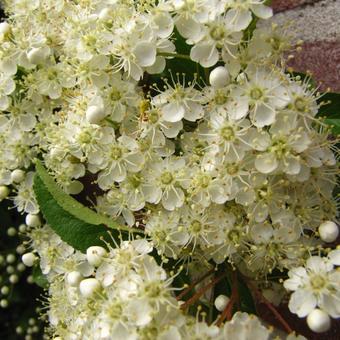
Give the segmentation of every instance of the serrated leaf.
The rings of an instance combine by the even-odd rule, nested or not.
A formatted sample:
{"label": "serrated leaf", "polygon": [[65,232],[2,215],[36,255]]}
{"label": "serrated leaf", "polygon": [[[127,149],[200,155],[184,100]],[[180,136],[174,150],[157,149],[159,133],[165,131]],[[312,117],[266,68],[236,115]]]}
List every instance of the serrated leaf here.
{"label": "serrated leaf", "polygon": [[133,232],[131,231],[140,232],[140,231],[128,227],[122,226],[115,222],[115,221],[84,206],[72,197],[65,193],[62,189],[54,180],[48,173],[44,167],[38,159],[36,162],[36,171],[41,180],[55,200],[58,205],[76,218],[87,223],[94,225],[105,225],[113,229],[118,229],[122,231]]}
{"label": "serrated leaf", "polygon": [[[85,253],[88,247],[98,245],[103,245],[103,239],[110,241],[107,228],[103,224],[97,225],[87,223],[73,215],[58,204],[58,203],[49,191],[42,180],[39,175],[36,175],[34,179],[34,191],[41,211],[45,219],[51,228],[60,236],[62,240],[81,252]],[[110,230],[111,235],[117,240],[121,234],[116,230]]]}

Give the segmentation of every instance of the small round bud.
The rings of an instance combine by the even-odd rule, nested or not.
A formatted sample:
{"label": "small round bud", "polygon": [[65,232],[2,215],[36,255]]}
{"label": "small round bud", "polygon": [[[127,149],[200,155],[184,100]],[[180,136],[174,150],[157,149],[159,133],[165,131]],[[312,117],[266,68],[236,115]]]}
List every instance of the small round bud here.
{"label": "small round bud", "polygon": [[17,326],[15,331],[16,331],[17,334],[22,334],[23,332],[23,328],[21,326]]}
{"label": "small round bud", "polygon": [[6,267],[6,272],[9,274],[13,274],[15,272],[15,268],[11,265],[10,265]]}
{"label": "small round bud", "polygon": [[38,227],[42,224],[41,223],[39,216],[34,214],[28,214],[25,219],[27,226],[32,227]]}
{"label": "small round bud", "polygon": [[15,262],[16,258],[14,254],[8,254],[6,257],[6,262],[10,264],[13,264]]}
{"label": "small round bud", "polygon": [[317,333],[320,333],[328,331],[330,329],[331,323],[329,315],[323,311],[319,309],[314,309],[307,317],[307,323],[309,328],[313,331]]}
{"label": "small round bud", "polygon": [[35,325],[36,322],[34,318],[30,318],[28,321],[28,324],[31,326]]}
{"label": "small round bud", "polygon": [[20,272],[24,272],[26,268],[24,264],[23,263],[19,263],[16,268],[18,268],[16,269]]}
{"label": "small round bud", "polygon": [[99,291],[101,287],[100,283],[97,279],[93,278],[89,278],[81,281],[79,286],[80,292],[83,296],[87,298],[92,296],[94,293]]}
{"label": "small round bud", "polygon": [[8,196],[10,192],[9,188],[6,186],[0,186],[0,201],[1,201],[8,197]]}
{"label": "small round bud", "polygon": [[211,72],[209,77],[209,81],[212,86],[216,88],[221,88],[225,86],[229,83],[230,79],[228,70],[224,67],[222,66],[218,66]]}
{"label": "small round bud", "polygon": [[101,264],[102,260],[103,257],[107,254],[106,250],[102,247],[98,246],[92,246],[88,248],[86,252],[86,256],[89,263],[90,264],[93,266],[97,267]]}
{"label": "small round bud", "polygon": [[19,279],[18,275],[14,274],[12,274],[11,276],[10,274],[9,280],[12,284],[16,284],[19,280]]}
{"label": "small round bud", "polygon": [[18,245],[20,246],[17,246],[16,250],[17,254],[21,254],[20,255],[24,253],[25,251],[25,247],[22,245]]}
{"label": "small round bud", "polygon": [[0,307],[3,308],[7,308],[9,304],[8,301],[9,300],[3,299],[0,301]]}
{"label": "small round bud", "polygon": [[27,227],[26,226],[25,224],[21,224],[18,229],[19,229],[20,232],[23,233],[25,232]]}
{"label": "small round bud", "polygon": [[97,124],[102,120],[104,119],[106,115],[105,112],[104,108],[99,106],[93,105],[94,106],[89,106],[86,112],[86,118],[89,123],[93,124]]}
{"label": "small round bud", "polygon": [[68,272],[66,279],[68,284],[73,287],[77,287],[81,281],[82,279],[82,275],[77,271],[73,271],[69,273]]}
{"label": "small round bud", "polygon": [[31,252],[27,253],[22,256],[22,261],[27,267],[31,267],[33,266],[36,259],[36,256]]}
{"label": "small round bud", "polygon": [[39,47],[37,48],[32,48],[27,54],[27,58],[30,63],[34,65],[37,65],[43,63],[46,59],[48,55],[47,50],[43,48]]}
{"label": "small round bud", "polygon": [[320,238],[325,242],[329,242],[327,243],[333,242],[336,240],[339,234],[339,230],[337,224],[331,221],[325,221],[320,225],[318,230],[319,232]]}
{"label": "small round bud", "polygon": [[215,300],[214,304],[217,310],[221,312],[225,309],[228,304],[230,300],[226,295],[219,295]]}
{"label": "small round bud", "polygon": [[7,229],[7,235],[11,237],[15,236],[17,233],[16,229],[13,227],[11,227]]}
{"label": "small round bud", "polygon": [[34,279],[32,275],[30,275],[28,276],[26,281],[28,282],[26,283],[33,284],[34,283]]}
{"label": "small round bud", "polygon": [[10,25],[6,22],[1,22],[0,25],[0,33],[1,35],[5,35],[9,33],[11,29]]}
{"label": "small round bud", "polygon": [[17,169],[11,172],[11,178],[12,182],[17,183],[18,183],[22,182],[25,178],[25,173],[24,171],[20,169]]}
{"label": "small round bud", "polygon": [[9,294],[10,290],[8,286],[3,286],[1,289],[1,294],[5,295]]}

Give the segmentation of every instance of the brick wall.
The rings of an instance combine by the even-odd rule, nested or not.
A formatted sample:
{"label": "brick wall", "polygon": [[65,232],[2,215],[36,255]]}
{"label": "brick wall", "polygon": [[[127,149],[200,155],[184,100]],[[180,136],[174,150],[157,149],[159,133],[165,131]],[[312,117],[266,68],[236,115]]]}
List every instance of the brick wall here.
{"label": "brick wall", "polygon": [[321,83],[321,89],[324,90],[329,87],[333,92],[340,92],[340,0],[273,0],[272,5],[275,15],[272,20],[281,25],[285,23],[290,23],[290,31],[296,39],[302,39],[304,42],[301,53],[295,53],[295,58],[289,63],[295,70],[301,72],[311,71],[315,79]]}

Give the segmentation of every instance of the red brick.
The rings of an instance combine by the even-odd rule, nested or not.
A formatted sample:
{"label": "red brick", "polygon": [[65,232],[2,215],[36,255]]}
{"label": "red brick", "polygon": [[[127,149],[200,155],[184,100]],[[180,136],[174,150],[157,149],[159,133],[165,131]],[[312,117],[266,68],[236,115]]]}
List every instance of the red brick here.
{"label": "red brick", "polygon": [[295,58],[290,61],[289,64],[296,72],[306,72],[307,70],[311,71],[315,80],[321,83],[321,90],[325,90],[326,88],[330,87],[333,92],[340,92],[340,41],[333,41],[329,42],[315,42],[305,43],[302,47],[302,51],[295,54]]}
{"label": "red brick", "polygon": [[319,1],[317,0],[273,0],[271,6],[273,7],[274,11],[275,12],[279,12],[295,8],[300,6],[302,5],[309,4]]}

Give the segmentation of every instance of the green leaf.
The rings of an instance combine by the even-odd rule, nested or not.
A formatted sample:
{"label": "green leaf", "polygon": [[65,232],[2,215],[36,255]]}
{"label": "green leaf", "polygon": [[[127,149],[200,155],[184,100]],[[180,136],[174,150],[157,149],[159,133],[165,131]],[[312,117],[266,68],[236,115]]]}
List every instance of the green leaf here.
{"label": "green leaf", "polygon": [[132,232],[143,233],[140,230],[119,225],[114,221],[84,206],[73,198],[65,193],[57,184],[42,165],[40,161],[36,161],[36,174],[33,187],[40,209],[45,219],[52,229],[60,236],[62,240],[78,250],[85,252],[88,247],[96,245],[103,245],[103,240],[110,242],[113,238],[116,240],[123,238],[123,233],[127,236]]}
{"label": "green leaf", "polygon": [[36,160],[36,171],[39,177],[49,192],[53,197],[57,204],[63,209],[72,215],[76,218],[87,223],[94,225],[105,225],[113,229],[117,229],[129,232],[134,231],[139,233],[142,231],[120,225],[113,220],[88,208],[84,206],[72,197],[65,193],[62,189],[54,180],[48,173],[39,160]]}
{"label": "green leaf", "polygon": [[32,275],[34,283],[35,283],[40,287],[46,289],[47,289],[49,284],[47,279],[45,275],[41,272],[41,270],[39,266],[34,266],[32,271]]}
{"label": "green leaf", "polygon": [[[56,200],[47,188],[40,176],[36,175],[34,179],[34,191],[41,211],[45,219],[52,229],[60,236],[62,240],[81,252],[85,253],[88,247],[98,245],[103,245],[103,239],[108,240],[108,229],[103,225],[96,225],[84,222],[83,220],[78,218],[60,206]],[[117,230],[111,230],[114,238],[121,236]]]}
{"label": "green leaf", "polygon": [[327,118],[325,121],[326,124],[331,125],[333,126],[332,131],[334,134],[339,135],[340,135],[340,118],[337,118],[333,119]]}
{"label": "green leaf", "polygon": [[340,118],[340,93],[325,93],[318,101],[318,102],[320,106],[318,114],[318,116],[324,116],[332,119],[336,118]]}

